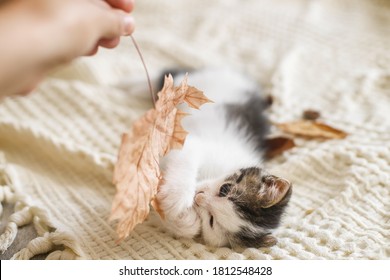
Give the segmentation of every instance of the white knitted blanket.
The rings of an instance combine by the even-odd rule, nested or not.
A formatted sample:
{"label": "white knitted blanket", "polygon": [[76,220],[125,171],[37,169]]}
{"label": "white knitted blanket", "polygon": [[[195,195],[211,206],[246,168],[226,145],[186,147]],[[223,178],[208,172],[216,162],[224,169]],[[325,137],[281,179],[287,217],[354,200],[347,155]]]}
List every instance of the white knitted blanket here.
{"label": "white knitted blanket", "polygon": [[147,65],[153,76],[166,67],[193,67],[221,65],[238,68],[258,80],[274,97],[271,115],[273,121],[281,122],[299,119],[304,109],[317,109],[326,123],[345,131],[350,135],[344,140],[319,141],[299,140],[298,146],[268,163],[269,168],[291,180],[294,185],[294,193],[283,224],[277,231],[278,244],[270,248],[212,248],[191,240],[174,238],[160,227],[156,214],[152,212],[149,220],[137,227],[128,239],[116,245],[115,225],[108,220],[115,188],[110,181],[122,133],[128,130],[134,120],[150,107],[148,92],[140,96],[140,85],[146,89],[146,81],[141,64],[130,40],[124,40],[116,50],[101,50],[96,57],[82,59],[55,72],[30,96],[2,102],[0,106],[0,200],[3,205],[15,203],[15,212],[10,218],[0,238],[0,250],[6,251],[22,225],[33,223],[38,236],[12,257],[16,259],[28,259],[40,254],[47,254],[48,259],[86,258],[91,259],[388,259],[390,254],[390,5],[388,0],[213,0],[138,1],[135,14],[137,25],[135,36],[143,52]]}

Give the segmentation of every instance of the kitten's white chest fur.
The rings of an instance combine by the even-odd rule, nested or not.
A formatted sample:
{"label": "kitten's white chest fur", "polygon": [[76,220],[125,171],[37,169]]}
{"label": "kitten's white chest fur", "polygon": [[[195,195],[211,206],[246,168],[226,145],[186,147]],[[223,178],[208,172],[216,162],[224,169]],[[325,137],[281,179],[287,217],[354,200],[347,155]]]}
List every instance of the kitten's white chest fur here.
{"label": "kitten's white chest fur", "polygon": [[232,172],[242,167],[260,164],[262,160],[261,157],[256,156],[254,152],[255,147],[249,144],[244,133],[229,125],[223,106],[226,104],[235,104],[244,103],[252,92],[257,90],[256,86],[253,82],[237,73],[227,70],[216,70],[210,69],[194,73],[189,78],[189,83],[203,91],[214,103],[204,104],[200,110],[189,110],[191,115],[183,120],[183,126],[189,133],[185,146],[185,149],[195,150],[200,159],[198,179],[201,180],[218,177],[228,172]]}
{"label": "kitten's white chest fur", "polygon": [[[221,175],[229,174],[241,168],[258,165],[261,163],[261,158],[257,157],[253,154],[253,149],[248,149],[248,147],[244,146],[242,142],[236,139],[237,135],[230,135],[226,133],[222,140],[222,137],[216,141],[210,141],[199,139],[199,145],[195,148],[199,154],[200,160],[199,164],[198,177],[197,176],[198,181],[221,177]],[[192,145],[187,145],[190,150]]]}

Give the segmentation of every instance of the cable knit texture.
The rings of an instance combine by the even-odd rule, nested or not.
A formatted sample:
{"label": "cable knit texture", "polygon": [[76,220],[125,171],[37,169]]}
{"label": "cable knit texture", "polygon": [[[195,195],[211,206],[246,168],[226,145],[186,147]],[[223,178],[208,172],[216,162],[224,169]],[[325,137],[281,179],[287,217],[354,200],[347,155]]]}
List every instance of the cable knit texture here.
{"label": "cable knit texture", "polygon": [[294,193],[282,226],[276,232],[278,244],[270,248],[212,248],[192,240],[174,238],[162,228],[154,211],[146,222],[138,226],[124,242],[116,244],[115,223],[108,221],[115,188],[111,183],[112,173],[122,133],[129,129],[132,122],[151,106],[142,65],[129,39],[124,39],[116,50],[100,50],[96,57],[81,59],[56,71],[29,97],[4,100],[0,105],[0,149],[3,155],[0,161],[0,200],[2,204],[13,203],[15,211],[0,238],[0,248],[3,252],[13,243],[20,226],[32,223],[38,236],[12,257],[16,259],[28,259],[40,254],[47,254],[48,259],[383,259],[389,258],[390,213],[390,3],[385,0],[262,0],[168,1],[148,0],[138,2],[134,15],[137,23],[136,37],[152,76],[167,67],[196,67],[219,65],[234,67],[254,77],[275,99],[270,113],[273,121],[281,122],[299,119],[306,108],[320,111],[323,121],[348,133],[347,139],[324,141],[297,139],[297,147],[266,163],[271,170],[291,180],[294,185]]}

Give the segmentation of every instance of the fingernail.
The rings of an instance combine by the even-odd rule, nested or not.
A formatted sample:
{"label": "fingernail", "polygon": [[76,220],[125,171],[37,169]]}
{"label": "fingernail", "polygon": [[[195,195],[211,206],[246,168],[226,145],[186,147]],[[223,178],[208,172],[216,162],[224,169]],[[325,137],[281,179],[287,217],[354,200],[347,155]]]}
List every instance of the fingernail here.
{"label": "fingernail", "polygon": [[122,35],[129,35],[133,33],[134,27],[134,18],[130,16],[126,16],[123,18],[124,24],[124,34]]}

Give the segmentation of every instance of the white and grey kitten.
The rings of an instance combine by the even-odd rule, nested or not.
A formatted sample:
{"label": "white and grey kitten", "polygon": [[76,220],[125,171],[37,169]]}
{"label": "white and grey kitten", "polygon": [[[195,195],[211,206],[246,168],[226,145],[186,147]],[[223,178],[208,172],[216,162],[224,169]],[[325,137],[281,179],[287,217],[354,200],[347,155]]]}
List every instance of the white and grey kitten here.
{"label": "white and grey kitten", "polygon": [[[270,234],[278,225],[292,193],[291,184],[286,180],[269,174],[262,168],[263,154],[265,148],[264,139],[268,131],[268,124],[263,112],[267,106],[256,84],[240,74],[227,70],[207,69],[189,73],[189,84],[201,89],[215,103],[203,105],[200,111],[187,109],[191,115],[183,120],[183,126],[189,133],[182,150],[173,150],[163,159],[161,164],[165,181],[160,187],[157,197],[165,216],[163,222],[168,230],[178,237],[194,238],[200,236],[208,244],[215,246],[238,246],[261,247],[275,245],[276,239]],[[175,81],[181,81],[183,77],[175,77]]]}

